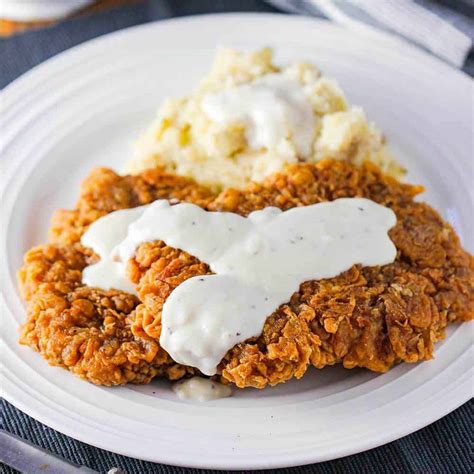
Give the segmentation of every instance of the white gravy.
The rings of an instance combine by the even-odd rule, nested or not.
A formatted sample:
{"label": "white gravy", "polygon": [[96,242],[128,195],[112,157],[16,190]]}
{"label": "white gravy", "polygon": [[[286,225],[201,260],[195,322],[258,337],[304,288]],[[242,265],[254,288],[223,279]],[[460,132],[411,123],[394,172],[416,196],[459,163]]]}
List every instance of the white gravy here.
{"label": "white gravy", "polygon": [[[346,198],[283,211],[272,207],[253,212],[246,218],[233,213],[208,212],[195,205],[185,203],[173,205],[162,199],[136,211],[137,219],[128,226],[127,237],[123,239],[125,220],[132,216],[122,214],[120,218],[106,216],[104,226],[98,220],[84,236],[82,242],[104,257],[105,270],[96,272],[93,267],[86,268],[84,282],[104,288],[125,284],[120,280],[125,274],[125,266],[140,244],[148,241],[161,240],[173,247],[181,249],[207,263],[215,274],[190,278],[177,287],[170,295],[163,306],[161,345],[176,362],[197,368],[206,375],[215,375],[217,366],[229,349],[251,337],[260,336],[267,316],[288,300],[304,281],[335,277],[355,264],[369,266],[389,264],[395,259],[396,249],[386,232],[397,223],[392,210],[364,198]],[[120,240],[124,240],[110,252],[112,244]],[[123,263],[112,260],[111,254]],[[101,231],[107,244],[103,245]]]}
{"label": "white gravy", "polygon": [[195,376],[189,379],[183,380],[173,384],[172,389],[177,395],[179,399],[183,400],[203,402],[231,396],[232,392],[230,387],[202,377]]}
{"label": "white gravy", "polygon": [[245,127],[247,141],[250,148],[257,150],[262,148],[276,149],[282,138],[290,139],[294,143],[296,151],[303,157],[308,156],[311,152],[312,141],[315,133],[315,126],[316,120],[309,101],[301,84],[297,81],[283,74],[269,74],[251,83],[206,96],[203,100],[202,107],[209,119],[218,124],[224,124],[236,122],[243,123]]}
{"label": "white gravy", "polygon": [[82,282],[91,287],[98,287],[107,290],[114,288],[120,290],[133,294],[136,294],[135,288],[131,281],[127,278],[125,273],[126,267],[123,263],[114,260],[113,250],[118,244],[124,240],[127,235],[129,225],[140,217],[147,206],[121,210],[110,213],[92,223],[88,230],[84,233],[81,239],[81,245],[92,248],[96,254],[100,255],[100,261],[85,268],[82,273]]}

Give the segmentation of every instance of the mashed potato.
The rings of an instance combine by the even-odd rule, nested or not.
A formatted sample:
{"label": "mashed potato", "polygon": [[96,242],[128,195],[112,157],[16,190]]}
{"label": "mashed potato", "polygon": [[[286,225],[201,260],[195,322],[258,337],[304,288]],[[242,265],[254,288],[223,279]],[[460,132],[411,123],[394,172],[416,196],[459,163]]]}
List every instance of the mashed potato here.
{"label": "mashed potato", "polygon": [[260,181],[270,174],[282,169],[285,164],[300,161],[314,162],[326,157],[358,163],[368,160],[375,162],[387,173],[396,176],[403,174],[403,170],[391,157],[380,131],[368,121],[362,108],[348,105],[342,91],[336,82],[323,76],[312,64],[296,63],[280,69],[273,64],[271,49],[263,49],[250,53],[224,49],[219,51],[209,74],[189,97],[167,99],[159,110],[156,120],[137,142],[136,152],[126,171],[133,173],[161,164],[167,169],[181,175],[192,177],[199,182],[216,188],[245,186],[249,181]]}

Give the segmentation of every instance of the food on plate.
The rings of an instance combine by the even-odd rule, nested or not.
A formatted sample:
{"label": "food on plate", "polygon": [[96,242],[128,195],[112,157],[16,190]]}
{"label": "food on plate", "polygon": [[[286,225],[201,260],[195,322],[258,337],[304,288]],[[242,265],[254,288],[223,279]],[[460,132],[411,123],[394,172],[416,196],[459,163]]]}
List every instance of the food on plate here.
{"label": "food on plate", "polygon": [[372,266],[392,263],[396,255],[396,249],[387,233],[397,222],[393,210],[363,198],[342,198],[331,201],[293,208],[285,211],[272,207],[254,211],[246,217],[231,212],[209,211],[190,203],[170,203],[166,200],[160,200],[148,205],[113,212],[93,223],[81,239],[81,244],[92,249],[101,260],[84,268],[82,282],[88,286],[106,289],[119,289],[134,294],[133,285],[127,277],[126,270],[129,260],[135,256],[138,247],[143,243],[160,241],[193,255],[208,266],[213,273],[191,277],[174,289],[165,301],[161,315],[160,345],[176,362],[197,368],[205,375],[216,375],[218,365],[227,352],[236,345],[261,334],[267,315],[287,301],[304,281],[335,277],[355,265]]}
{"label": "food on plate", "polygon": [[474,318],[474,260],[461,246],[455,231],[429,206],[414,199],[424,188],[399,182],[404,171],[391,156],[380,133],[359,107],[349,106],[338,85],[307,63],[296,63],[280,69],[273,64],[269,48],[250,53],[221,50],[210,72],[190,97],[165,101],[156,120],[139,141],[136,155],[128,165],[132,174],[122,176],[109,169],[95,169],[82,185],[76,208],[57,211],[52,220],[49,243],[29,250],[19,271],[20,289],[29,306],[19,341],[35,349],[51,364],[63,367],[86,380],[99,385],[144,384],[159,376],[178,382],[173,389],[181,399],[209,400],[230,395],[228,386],[264,388],[303,376],[308,368],[339,364],[384,372],[399,362],[415,362],[432,358],[435,343],[444,338],[446,325]]}
{"label": "food on plate", "polygon": [[166,100],[159,110],[155,121],[137,142],[135,155],[128,165],[127,171],[135,174],[158,165],[164,166],[167,171],[193,178],[199,183],[220,189],[228,187],[243,188],[253,181],[258,182],[272,174],[283,170],[285,164],[301,162],[317,162],[326,158],[346,161],[359,165],[365,161],[372,161],[386,173],[400,178],[405,171],[391,156],[382,134],[374,124],[368,121],[362,108],[349,105],[341,89],[335,81],[324,76],[312,64],[300,62],[279,68],[273,63],[271,49],[263,49],[247,53],[224,49],[218,53],[210,72],[190,96]]}
{"label": "food on plate", "polygon": [[[167,200],[165,207],[177,212],[186,203],[192,203],[207,211],[232,213],[247,217],[253,212],[275,207],[284,211],[347,198],[356,202],[368,200],[397,218],[387,222],[388,235],[397,252],[381,263],[355,264],[335,276],[305,279],[289,297],[267,314],[260,334],[240,341],[230,348],[217,366],[215,379],[241,387],[263,387],[302,377],[309,366],[321,367],[341,363],[347,368],[362,367],[383,373],[398,362],[414,362],[432,358],[435,341],[443,339],[447,324],[472,319],[474,315],[474,258],[463,250],[453,229],[430,206],[413,200],[423,187],[405,184],[383,173],[371,162],[353,164],[346,160],[322,160],[315,163],[295,163],[257,183],[252,183],[243,189],[230,188],[219,192],[158,167],[130,176],[120,176],[108,169],[97,169],[83,182],[80,198],[74,210],[57,212],[53,219],[49,243],[29,250],[19,276],[22,292],[28,303],[28,317],[21,334],[21,342],[40,352],[49,363],[61,366],[93,383],[107,385],[146,383],[159,375],[175,380],[200,374],[198,368],[176,362],[160,344],[162,329],[170,327],[163,318],[165,304],[177,288],[196,277],[209,278],[214,273],[208,263],[168,242],[143,236],[118,275],[133,283],[132,293],[88,286],[84,283],[84,269],[90,269],[109,255],[112,263],[120,263],[120,250],[95,252],[81,240],[94,222],[116,210],[134,208],[160,200]],[[291,269],[280,253],[273,268]]]}

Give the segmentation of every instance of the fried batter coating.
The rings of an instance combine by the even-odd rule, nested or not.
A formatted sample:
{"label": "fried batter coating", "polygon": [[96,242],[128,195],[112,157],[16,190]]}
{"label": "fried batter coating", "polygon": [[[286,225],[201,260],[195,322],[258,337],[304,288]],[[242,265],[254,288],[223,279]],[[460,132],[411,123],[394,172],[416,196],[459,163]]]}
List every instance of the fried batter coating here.
{"label": "fried batter coating", "polygon": [[[90,224],[100,217],[112,211],[146,204],[160,198],[187,200],[204,205],[213,197],[209,191],[188,179],[167,174],[158,169],[145,172],[138,176],[121,177],[109,169],[95,169],[82,184],[80,197],[75,210],[60,210],[55,213],[50,232],[50,244],[33,248],[25,255],[24,264],[18,273],[22,295],[28,302],[28,321],[22,328],[20,342],[40,352],[50,364],[64,367],[88,381],[103,385],[118,385],[128,383],[147,383],[157,375],[163,375],[173,380],[194,373],[194,369],[181,366],[173,361],[154,339],[138,328],[143,313],[136,309],[138,302],[137,297],[118,291],[106,291],[82,286],[82,268],[96,261],[98,257],[77,242]],[[138,327],[132,334],[132,325]]]}
{"label": "fried batter coating", "polygon": [[189,371],[173,362],[155,339],[139,331],[132,333],[131,326],[139,316],[134,312],[139,300],[134,296],[116,290],[107,291],[83,286],[81,282],[81,270],[95,258],[87,250],[77,245],[65,246],[45,245],[31,250],[25,255],[25,264],[19,273],[23,295],[28,301],[28,321],[22,328],[20,342],[40,352],[51,365],[58,365],[91,382],[102,385],[120,385],[128,382],[141,384],[147,383],[157,375],[164,375],[171,379],[183,377]]}
{"label": "fried batter coating", "polygon": [[[130,382],[145,383],[158,374],[174,379],[196,371],[173,363],[159,345],[162,305],[175,287],[190,277],[212,273],[207,265],[185,252],[169,247],[160,241],[142,244],[128,264],[129,277],[137,286],[140,302],[129,295],[83,287],[80,282],[82,268],[96,257],[76,243],[89,224],[102,215],[113,210],[143,204],[158,198],[174,197],[196,203],[207,209],[235,212],[244,215],[267,206],[276,206],[283,209],[346,197],[365,197],[392,208],[397,216],[397,224],[389,233],[398,250],[396,262],[382,267],[354,267],[335,278],[303,283],[297,293],[267,318],[262,335],[231,348],[218,368],[221,379],[241,387],[265,387],[303,376],[310,364],[318,368],[339,363],[348,368],[363,367],[382,373],[401,361],[413,362],[432,358],[434,343],[443,338],[447,323],[472,319],[474,315],[474,259],[461,248],[459,240],[452,228],[430,207],[413,199],[423,188],[400,183],[383,175],[372,165],[357,168],[343,162],[290,165],[285,171],[245,190],[227,190],[215,196],[189,180],[168,175],[159,170],[150,170],[135,177],[120,177],[109,170],[97,170],[85,181],[77,208],[56,216],[50,238],[57,244],[30,250],[19,278],[25,297],[30,300],[28,321],[23,330],[22,341],[39,351],[52,363],[63,366],[93,382],[109,385]],[[113,311],[113,326],[105,321],[109,311]],[[120,309],[113,301],[122,301]]]}
{"label": "fried batter coating", "polygon": [[158,199],[174,199],[191,202],[204,207],[213,199],[212,193],[205,187],[199,185],[190,179],[163,172],[161,168],[149,169],[138,175],[132,176],[121,176],[106,168],[97,168],[81,183],[80,196],[75,210],[57,210],[53,216],[49,236],[50,243],[67,244],[77,243],[90,224],[99,218],[115,210],[130,208],[150,203]]}

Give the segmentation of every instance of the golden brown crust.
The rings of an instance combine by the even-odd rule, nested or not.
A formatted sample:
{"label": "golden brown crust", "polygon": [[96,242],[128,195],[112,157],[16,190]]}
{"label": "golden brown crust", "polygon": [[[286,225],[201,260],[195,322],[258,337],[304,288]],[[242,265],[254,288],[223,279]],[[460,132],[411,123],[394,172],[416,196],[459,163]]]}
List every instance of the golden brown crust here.
{"label": "golden brown crust", "polygon": [[106,168],[97,168],[81,183],[80,196],[76,208],[72,210],[58,210],[53,216],[49,237],[50,243],[69,244],[78,242],[91,223],[106,214],[116,210],[134,207],[152,202],[158,199],[175,199],[192,202],[204,207],[212,200],[213,196],[206,187],[200,186],[190,179],[169,174],[164,172],[159,168],[147,170],[137,176],[121,176]]}
{"label": "golden brown crust", "polygon": [[[139,176],[120,176],[108,169],[100,168],[93,171],[82,183],[80,197],[75,210],[58,210],[53,217],[50,232],[50,244],[36,247],[26,253],[23,266],[18,273],[22,295],[28,302],[28,321],[22,328],[20,342],[40,352],[50,364],[62,366],[85,379],[97,384],[114,385],[128,383],[147,383],[156,375],[163,375],[171,379],[177,379],[194,371],[176,364],[159,346],[155,340],[139,329],[142,319],[142,313],[139,308],[135,311],[138,302],[136,298],[122,292],[106,292],[93,288],[84,287],[81,282],[83,268],[97,260],[97,256],[79,244],[80,238],[90,224],[100,217],[112,211],[146,204],[160,198],[188,200],[204,206],[212,197],[211,192],[188,179],[164,173],[159,169],[146,171]],[[109,309],[110,301],[126,304],[120,311],[116,308]],[[110,310],[114,319],[110,319]]]}
{"label": "golden brown crust", "polygon": [[104,385],[118,385],[126,383],[147,383],[157,375],[164,375],[171,379],[181,377],[186,374],[186,369],[178,367],[160,347],[156,340],[139,331],[132,332],[131,327],[141,316],[134,311],[139,301],[136,297],[119,291],[107,291],[83,286],[81,282],[81,271],[93,258],[88,250],[76,245],[66,246],[47,245],[30,250],[25,257],[25,264],[19,273],[23,295],[28,301],[28,320],[22,328],[20,342],[40,352],[51,365],[59,365],[94,383]]}
{"label": "golden brown crust", "polygon": [[[158,344],[163,303],[174,288],[189,277],[210,273],[208,266],[186,253],[157,242],[142,244],[128,266],[129,277],[136,283],[140,300],[120,311],[114,309],[114,331],[104,322],[101,298],[111,298],[98,290],[80,286],[80,271],[94,257],[77,243],[83,232],[91,222],[110,211],[147,203],[159,198],[176,198],[196,203],[209,210],[224,210],[243,214],[272,205],[284,209],[344,197],[363,196],[390,207],[396,212],[398,223],[389,233],[398,250],[397,260],[389,266],[366,268],[354,267],[336,278],[304,283],[288,302],[269,316],[260,337],[235,346],[226,356],[218,368],[222,379],[240,387],[273,385],[304,374],[310,364],[317,368],[341,362],[346,368],[361,367],[383,372],[399,361],[412,362],[432,358],[434,343],[444,337],[444,330],[448,322],[472,319],[474,311],[474,259],[462,249],[454,231],[429,206],[412,200],[423,188],[404,184],[384,176],[372,165],[357,168],[342,162],[321,162],[315,165],[305,164],[289,166],[285,172],[243,191],[227,190],[216,196],[189,180],[166,174],[159,170],[150,170],[135,177],[120,177],[108,169],[95,170],[84,183],[76,211],[63,211],[53,224],[51,239],[56,244],[31,250],[26,256],[20,279],[25,297],[29,300],[29,319],[23,330],[22,342],[40,351],[50,362],[64,366],[94,383],[111,384],[128,382],[145,383],[157,374],[175,379],[195,371],[173,363]],[[77,351],[78,342],[67,333],[78,328],[83,346],[93,339],[93,351]],[[129,302],[130,296],[115,291],[114,297]],[[88,320],[95,329],[83,330]],[[74,318],[70,316],[73,303],[76,312]],[[104,348],[111,344],[111,356]],[[76,303],[77,298],[88,303]]]}

